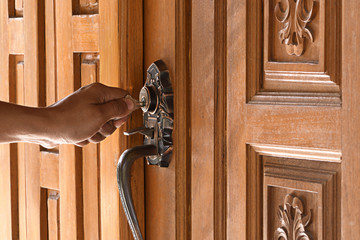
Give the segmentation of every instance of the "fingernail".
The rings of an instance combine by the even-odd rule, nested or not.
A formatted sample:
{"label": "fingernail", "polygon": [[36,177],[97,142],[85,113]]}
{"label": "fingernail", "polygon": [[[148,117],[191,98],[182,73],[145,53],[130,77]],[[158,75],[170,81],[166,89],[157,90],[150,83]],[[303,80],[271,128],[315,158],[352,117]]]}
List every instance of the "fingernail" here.
{"label": "fingernail", "polygon": [[129,111],[130,110],[131,111],[135,109],[135,104],[133,100],[129,98],[125,98],[124,100],[126,103]]}

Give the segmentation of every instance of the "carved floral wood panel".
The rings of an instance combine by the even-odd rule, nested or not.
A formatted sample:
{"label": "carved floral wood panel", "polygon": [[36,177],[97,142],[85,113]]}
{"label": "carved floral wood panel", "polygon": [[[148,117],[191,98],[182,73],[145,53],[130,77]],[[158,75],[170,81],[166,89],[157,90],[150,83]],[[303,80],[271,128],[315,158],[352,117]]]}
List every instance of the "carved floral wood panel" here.
{"label": "carved floral wood panel", "polygon": [[275,240],[309,240],[311,239],[305,229],[309,225],[311,218],[311,211],[308,211],[307,215],[305,215],[304,207],[302,201],[296,197],[291,194],[286,194],[284,201],[283,206],[279,206],[278,214],[281,226],[276,229],[274,237]]}
{"label": "carved floral wood panel", "polygon": [[[339,209],[340,203],[337,198],[340,188],[340,166],[339,161],[341,156],[336,152],[327,155],[329,159],[324,159],[325,150],[318,154],[310,149],[287,148],[272,145],[252,144],[247,147],[247,178],[249,182],[247,194],[249,194],[251,200],[247,202],[247,219],[248,233],[246,239],[283,240],[309,240],[322,239],[331,240],[340,239],[339,225],[340,221]],[[290,158],[291,153],[296,158]],[[259,229],[260,225],[264,227]]]}
{"label": "carved floral wood panel", "polygon": [[314,4],[313,0],[308,0],[310,8],[307,8],[307,0],[286,0],[283,2],[281,1],[276,4],[275,9],[275,15],[277,20],[281,23],[282,27],[279,32],[279,36],[281,43],[285,44],[286,48],[286,52],[290,55],[302,56],[304,49],[304,38],[306,38],[312,42],[313,42],[313,35],[307,27],[307,24],[311,19],[313,15],[313,8]]}
{"label": "carved floral wood panel", "polygon": [[291,104],[337,106],[341,106],[341,68],[339,62],[341,58],[341,48],[337,47],[341,45],[341,2],[334,0],[247,0],[247,44],[252,47],[247,50],[247,101],[256,104],[262,104],[266,103],[287,105]]}

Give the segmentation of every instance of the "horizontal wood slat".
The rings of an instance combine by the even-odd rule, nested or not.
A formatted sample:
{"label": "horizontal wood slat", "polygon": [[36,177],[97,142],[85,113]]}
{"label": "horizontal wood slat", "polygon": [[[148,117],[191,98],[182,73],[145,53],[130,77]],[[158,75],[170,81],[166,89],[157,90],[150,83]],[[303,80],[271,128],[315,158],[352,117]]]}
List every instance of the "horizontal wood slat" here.
{"label": "horizontal wood slat", "polygon": [[40,185],[41,187],[55,190],[59,190],[59,156],[57,153],[45,152],[41,152],[40,155]]}
{"label": "horizontal wood slat", "polygon": [[99,15],[95,15],[78,15],[72,16],[72,32],[73,52],[99,52]]}
{"label": "horizontal wood slat", "polygon": [[24,54],[24,23],[23,18],[10,18],[8,23],[9,39],[9,53],[12,54]]}
{"label": "horizontal wood slat", "polygon": [[273,106],[270,108],[266,105],[253,105],[249,104],[247,107],[247,117],[246,121],[247,139],[247,143],[269,143],[277,145],[281,145],[305,147],[332,149],[341,149],[341,130],[339,126],[341,119],[340,108],[336,107],[330,108],[319,107],[281,106]]}

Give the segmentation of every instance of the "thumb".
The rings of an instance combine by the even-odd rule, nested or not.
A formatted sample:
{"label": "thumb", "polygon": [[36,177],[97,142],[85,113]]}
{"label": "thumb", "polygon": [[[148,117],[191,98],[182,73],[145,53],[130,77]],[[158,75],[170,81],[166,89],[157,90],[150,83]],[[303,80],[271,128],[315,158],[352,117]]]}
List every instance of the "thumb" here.
{"label": "thumb", "polygon": [[101,105],[102,110],[105,114],[107,119],[107,121],[113,119],[121,118],[125,117],[131,113],[134,110],[135,106],[134,102],[132,100],[123,98],[121,99],[116,99],[108,102]]}

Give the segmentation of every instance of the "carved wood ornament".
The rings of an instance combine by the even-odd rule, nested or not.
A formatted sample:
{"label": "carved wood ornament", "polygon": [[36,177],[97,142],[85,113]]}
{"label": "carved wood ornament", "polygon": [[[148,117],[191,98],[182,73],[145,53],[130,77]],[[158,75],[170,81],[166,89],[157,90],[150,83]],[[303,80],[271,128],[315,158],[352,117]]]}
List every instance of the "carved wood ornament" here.
{"label": "carved wood ornament", "polygon": [[289,194],[284,198],[284,205],[279,207],[278,215],[280,219],[281,227],[276,229],[274,239],[277,240],[309,240],[311,239],[307,233],[306,234],[305,227],[309,224],[311,217],[311,211],[309,211],[308,215],[304,215],[304,208],[301,200]]}
{"label": "carved wood ornament", "polygon": [[[306,38],[312,42],[313,42],[313,38],[312,34],[308,28],[306,28],[307,23],[311,20],[313,14],[314,0],[280,0],[275,7],[275,14],[276,18],[282,25],[279,36],[281,43],[286,45],[286,50],[289,55],[301,56],[304,51],[304,38]],[[311,8],[307,9],[308,5]]]}

